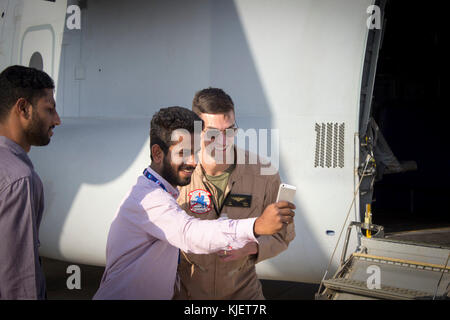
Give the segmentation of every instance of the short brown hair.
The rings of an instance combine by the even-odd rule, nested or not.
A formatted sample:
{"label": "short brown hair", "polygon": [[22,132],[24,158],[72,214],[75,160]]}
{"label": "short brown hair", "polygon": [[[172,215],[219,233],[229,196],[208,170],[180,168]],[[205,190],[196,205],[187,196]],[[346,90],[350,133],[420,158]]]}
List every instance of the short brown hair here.
{"label": "short brown hair", "polygon": [[198,91],[195,95],[192,104],[192,111],[199,115],[203,113],[214,114],[224,114],[230,111],[234,111],[234,104],[230,96],[223,91],[222,89],[209,87],[209,88]]}

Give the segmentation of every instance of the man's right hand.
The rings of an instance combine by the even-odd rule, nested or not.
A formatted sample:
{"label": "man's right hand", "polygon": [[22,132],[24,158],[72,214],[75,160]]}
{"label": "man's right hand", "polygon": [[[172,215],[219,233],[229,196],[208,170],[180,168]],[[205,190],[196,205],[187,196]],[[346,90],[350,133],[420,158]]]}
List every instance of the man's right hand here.
{"label": "man's right hand", "polygon": [[264,211],[261,216],[257,218],[254,224],[254,232],[255,236],[264,235],[271,235],[276,233],[280,231],[284,224],[288,224],[292,222],[295,214],[293,210],[296,208],[294,204],[286,201],[281,201],[276,203],[270,204]]}

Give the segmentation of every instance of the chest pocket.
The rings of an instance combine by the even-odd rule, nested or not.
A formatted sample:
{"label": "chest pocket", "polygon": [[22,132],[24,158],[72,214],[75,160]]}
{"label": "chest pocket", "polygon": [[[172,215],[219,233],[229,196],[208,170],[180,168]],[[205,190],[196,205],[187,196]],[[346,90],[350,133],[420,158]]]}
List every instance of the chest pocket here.
{"label": "chest pocket", "polygon": [[225,207],[226,206],[233,207],[246,208],[250,208],[252,203],[252,195],[241,194],[237,194],[229,193],[227,197],[224,202]]}
{"label": "chest pocket", "polygon": [[226,213],[230,219],[242,219],[260,216],[262,212],[263,206],[263,198],[259,196],[252,195],[251,205],[249,207],[245,206],[231,205],[226,205],[232,203],[225,203],[222,209],[222,213]]}
{"label": "chest pocket", "polygon": [[260,216],[264,208],[264,202],[265,186],[264,181],[260,181],[259,177],[246,178],[244,175],[241,180],[235,184],[225,200],[222,210],[223,213],[227,213],[228,217],[232,219],[240,219]]}

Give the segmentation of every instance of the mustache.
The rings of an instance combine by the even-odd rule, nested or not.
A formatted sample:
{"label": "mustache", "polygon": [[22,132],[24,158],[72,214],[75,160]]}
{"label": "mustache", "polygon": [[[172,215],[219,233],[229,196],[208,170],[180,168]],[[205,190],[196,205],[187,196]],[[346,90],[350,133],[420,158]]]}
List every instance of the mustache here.
{"label": "mustache", "polygon": [[191,166],[183,165],[179,168],[180,172],[182,170],[194,171],[196,167],[195,166]]}

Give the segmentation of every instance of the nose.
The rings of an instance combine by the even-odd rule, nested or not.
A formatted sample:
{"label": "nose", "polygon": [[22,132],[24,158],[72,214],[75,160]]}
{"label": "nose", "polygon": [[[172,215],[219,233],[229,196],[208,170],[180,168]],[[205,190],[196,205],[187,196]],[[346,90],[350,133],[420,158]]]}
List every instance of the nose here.
{"label": "nose", "polygon": [[195,167],[197,165],[197,161],[196,158],[195,153],[191,153],[191,154],[188,158],[186,162],[186,166],[187,165]]}
{"label": "nose", "polygon": [[222,140],[222,144],[223,146],[227,145],[227,137],[226,133],[222,132],[221,133]]}
{"label": "nose", "polygon": [[55,126],[59,126],[61,124],[61,120],[58,113],[56,111],[55,115],[55,119],[54,123],[55,121]]}

